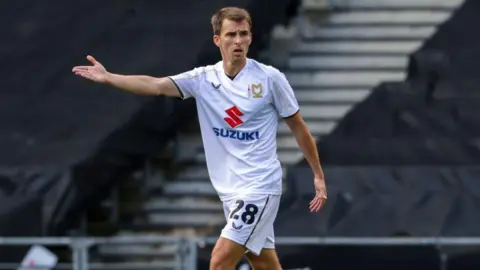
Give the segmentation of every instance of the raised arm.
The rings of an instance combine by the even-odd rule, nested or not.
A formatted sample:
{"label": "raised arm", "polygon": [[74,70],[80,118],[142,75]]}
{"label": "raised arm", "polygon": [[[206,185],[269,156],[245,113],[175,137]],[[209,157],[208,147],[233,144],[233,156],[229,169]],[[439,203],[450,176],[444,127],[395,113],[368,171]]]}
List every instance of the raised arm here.
{"label": "raised arm", "polygon": [[164,95],[174,97],[181,97],[179,90],[173,81],[167,77],[159,78],[143,75],[126,75],[114,74],[107,71],[104,66],[93,57],[91,56],[87,56],[87,60],[93,65],[89,66],[77,66],[72,69],[72,72],[77,75],[95,82],[109,85],[131,93],[142,95]]}

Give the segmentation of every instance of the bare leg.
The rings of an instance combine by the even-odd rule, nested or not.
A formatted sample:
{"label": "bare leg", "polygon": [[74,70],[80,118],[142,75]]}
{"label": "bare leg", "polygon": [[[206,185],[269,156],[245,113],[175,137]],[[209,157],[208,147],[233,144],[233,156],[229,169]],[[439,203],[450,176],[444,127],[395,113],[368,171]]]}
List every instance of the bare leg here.
{"label": "bare leg", "polygon": [[253,255],[255,254],[249,253],[245,254],[245,256],[254,270],[282,270],[278,257],[276,253],[275,249],[263,249],[259,256]]}
{"label": "bare leg", "polygon": [[226,238],[220,237],[215,246],[212,252],[210,263],[210,270],[234,270],[236,266],[242,258],[246,251],[245,247],[231,240]]}

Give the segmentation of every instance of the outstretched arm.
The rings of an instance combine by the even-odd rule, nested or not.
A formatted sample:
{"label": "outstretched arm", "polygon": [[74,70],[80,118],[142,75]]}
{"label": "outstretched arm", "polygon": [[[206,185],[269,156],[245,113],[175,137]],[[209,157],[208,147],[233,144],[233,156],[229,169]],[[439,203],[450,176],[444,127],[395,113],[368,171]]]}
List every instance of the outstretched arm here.
{"label": "outstretched arm", "polygon": [[143,75],[126,75],[114,74],[107,71],[104,66],[93,57],[91,56],[87,56],[87,60],[93,65],[89,66],[77,66],[72,69],[72,72],[77,75],[95,82],[109,85],[131,93],[142,95],[163,95],[175,97],[181,97],[179,90],[173,81],[168,77],[159,78]]}

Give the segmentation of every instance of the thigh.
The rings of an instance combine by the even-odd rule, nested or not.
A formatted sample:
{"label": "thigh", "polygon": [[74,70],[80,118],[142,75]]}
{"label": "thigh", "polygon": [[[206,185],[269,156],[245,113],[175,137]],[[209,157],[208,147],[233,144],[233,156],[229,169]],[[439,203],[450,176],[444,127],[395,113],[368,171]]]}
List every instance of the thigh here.
{"label": "thigh", "polygon": [[269,242],[273,241],[273,225],[278,209],[280,196],[264,195],[256,195],[254,196],[247,196],[233,200],[227,203],[228,212],[226,209],[227,217],[227,223],[221,234],[222,237],[229,239],[245,247],[250,252],[256,255],[260,255],[261,250],[265,247],[273,248],[272,244],[266,245],[268,237]]}

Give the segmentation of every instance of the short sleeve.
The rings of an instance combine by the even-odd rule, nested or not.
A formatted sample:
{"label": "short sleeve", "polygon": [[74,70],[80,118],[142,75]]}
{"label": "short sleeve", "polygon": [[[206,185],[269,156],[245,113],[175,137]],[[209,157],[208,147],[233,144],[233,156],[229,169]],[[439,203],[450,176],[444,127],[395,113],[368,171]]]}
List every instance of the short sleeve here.
{"label": "short sleeve", "polygon": [[283,118],[287,118],[296,114],[299,110],[299,106],[293,90],[284,74],[277,70],[271,73],[271,78],[273,82],[272,94],[273,102],[274,106],[279,114]]}
{"label": "short sleeve", "polygon": [[203,73],[203,69],[199,68],[195,68],[195,69],[178,74],[173,76],[168,77],[174,82],[180,93],[182,99],[187,99],[191,97],[196,97],[200,80]]}

